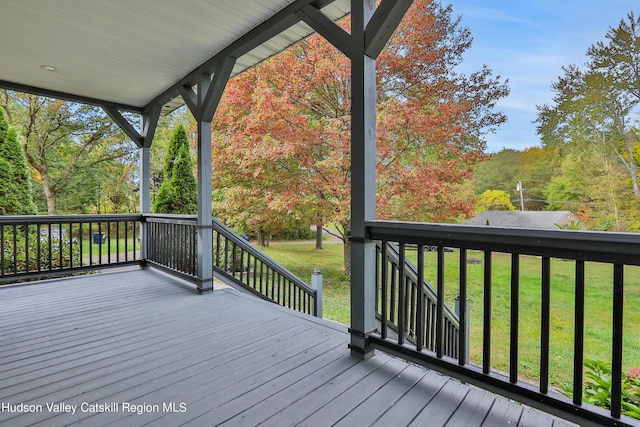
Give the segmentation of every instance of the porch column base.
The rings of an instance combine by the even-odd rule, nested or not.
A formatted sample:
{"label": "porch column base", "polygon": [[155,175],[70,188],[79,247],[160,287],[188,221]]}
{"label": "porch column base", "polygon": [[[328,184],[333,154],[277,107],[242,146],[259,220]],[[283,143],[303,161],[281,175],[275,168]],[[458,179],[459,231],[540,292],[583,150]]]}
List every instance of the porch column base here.
{"label": "porch column base", "polygon": [[351,356],[361,360],[368,360],[374,356],[375,356],[375,351],[370,345],[368,337],[369,333],[363,333],[349,328],[349,332],[351,335],[351,341],[348,346],[351,351]]}
{"label": "porch column base", "polygon": [[209,279],[199,279],[197,283],[197,292],[201,295],[205,293],[212,292],[213,292],[214,288],[213,287],[213,278]]}

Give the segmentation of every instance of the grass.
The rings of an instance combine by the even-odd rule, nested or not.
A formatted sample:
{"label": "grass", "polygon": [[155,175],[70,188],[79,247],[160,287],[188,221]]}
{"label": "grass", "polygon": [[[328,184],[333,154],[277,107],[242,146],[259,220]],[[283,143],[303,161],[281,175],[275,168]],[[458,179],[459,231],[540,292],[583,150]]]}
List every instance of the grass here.
{"label": "grass", "polygon": [[[130,252],[134,250],[134,241],[130,236],[125,242],[125,238],[115,239],[110,239],[110,241],[106,241],[102,244],[94,244],[92,239],[83,239],[82,244],[82,258],[84,259],[89,258],[90,254],[94,260],[98,259],[100,253],[104,256],[108,254],[109,244],[111,249],[112,255],[113,257],[117,253],[116,248],[118,247],[121,254],[121,258],[124,258],[124,252]],[[136,240],[135,248],[137,251],[141,245]],[[79,244],[77,242],[74,246]]]}
{"label": "grass", "polygon": [[[317,251],[312,244],[273,244],[264,251],[304,280],[309,281],[313,268],[321,268],[324,281],[324,316],[349,325],[349,283],[342,271],[343,246],[339,244],[325,245],[325,250]],[[574,262],[555,259],[551,263],[551,301],[550,382],[558,386],[570,384],[573,370],[574,290]],[[519,321],[518,336],[519,341],[518,370],[521,377],[534,382],[538,379],[539,365],[541,296],[541,260],[536,257],[520,257]],[[585,326],[585,358],[610,361],[612,336],[612,287],[613,267],[605,264],[586,263]],[[511,255],[492,254],[492,331],[491,364],[494,369],[505,372],[509,371]],[[640,268],[626,266],[625,270],[624,343],[624,371],[640,365],[640,335],[636,329],[640,319]],[[480,364],[482,355],[483,300],[483,283],[484,265],[480,264],[468,264],[468,296],[471,302],[471,363]],[[458,291],[459,252],[445,253],[445,300],[451,305]],[[433,284],[436,280],[436,253],[426,252],[425,257],[425,277]],[[468,252],[468,258],[484,258],[482,252]],[[415,260],[416,253],[408,250],[408,258]]]}
{"label": "grass", "polygon": [[319,251],[315,249],[315,244],[283,244],[271,243],[269,248],[259,248],[265,253],[280,263],[307,283],[311,282],[311,275],[315,268],[319,268],[323,275],[323,317],[328,318],[346,324],[350,324],[350,284],[343,271],[343,244],[325,244],[324,249]]}

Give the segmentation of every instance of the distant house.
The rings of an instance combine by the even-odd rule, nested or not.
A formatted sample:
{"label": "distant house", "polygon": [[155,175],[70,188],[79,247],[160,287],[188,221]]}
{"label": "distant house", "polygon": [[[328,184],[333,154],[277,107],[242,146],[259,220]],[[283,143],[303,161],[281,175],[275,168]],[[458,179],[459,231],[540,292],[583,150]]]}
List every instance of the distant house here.
{"label": "distant house", "polygon": [[542,229],[587,229],[586,224],[570,211],[482,211],[466,222],[470,225],[485,225],[501,227],[529,228]]}

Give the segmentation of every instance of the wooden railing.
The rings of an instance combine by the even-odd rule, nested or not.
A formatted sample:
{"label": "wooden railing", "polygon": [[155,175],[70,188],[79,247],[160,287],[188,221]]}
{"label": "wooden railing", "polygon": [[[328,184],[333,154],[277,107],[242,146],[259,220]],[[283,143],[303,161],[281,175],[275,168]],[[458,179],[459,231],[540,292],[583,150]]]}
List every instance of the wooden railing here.
{"label": "wooden railing", "polygon": [[217,275],[268,301],[302,312],[317,316],[319,312],[317,292],[302,280],[257,249],[242,237],[216,219],[213,219],[213,266]]}
{"label": "wooden railing", "polygon": [[188,215],[145,214],[144,219],[147,229],[147,257],[145,262],[189,281],[195,281],[197,277],[197,224],[195,216]]}
{"label": "wooden railing", "polygon": [[[377,244],[376,305],[376,316],[380,322],[380,335],[385,339],[392,334],[401,346],[406,339],[420,349],[436,351],[436,333],[439,329],[438,312],[438,300],[436,291],[431,284],[424,276],[424,251],[428,248],[418,245],[414,247],[417,252],[417,268],[406,256],[406,248],[404,243],[396,244],[385,241]],[[444,355],[466,361],[468,356],[468,335],[465,328],[460,332],[459,321],[459,315],[451,310],[445,303],[441,309],[442,316],[443,346],[442,351]],[[458,306],[463,311],[460,316],[466,322],[466,301]]]}
{"label": "wooden railing", "polygon": [[[316,291],[299,278],[260,251],[239,235],[214,218],[212,225],[212,257],[214,274],[217,279],[240,288],[271,302],[308,314],[317,315],[319,311],[317,295]],[[148,263],[188,280],[195,281],[197,277],[197,231],[196,217],[187,215],[155,215],[144,215],[147,225]]]}
{"label": "wooden railing", "polygon": [[[407,342],[406,332],[396,337],[387,336],[381,331],[370,336],[370,346],[435,368],[463,380],[586,425],[634,425],[633,421],[623,415],[622,394],[623,363],[626,355],[638,353],[638,334],[633,326],[624,323],[625,301],[635,290],[625,288],[625,271],[640,265],[640,235],[627,233],[608,233],[550,230],[505,229],[490,227],[371,221],[367,223],[368,237],[373,240],[398,244],[400,258],[404,256],[407,245],[429,245],[438,247],[435,265],[437,291],[435,345],[431,345],[423,330],[418,332],[415,343]],[[609,289],[611,305],[608,318],[596,319],[598,331],[611,338],[609,356],[604,361],[612,366],[610,411],[584,403],[583,398],[585,348],[585,321],[589,311],[585,303],[585,294],[592,286],[603,286]],[[452,358],[446,356],[447,338],[445,331],[445,297],[459,293],[462,305],[466,303],[469,287],[467,271],[472,250],[482,258],[471,258],[482,263],[481,283],[474,283],[482,292],[482,301],[473,302],[482,308],[472,320],[478,326],[481,339],[478,354],[472,364],[462,357]],[[552,273],[552,260],[555,266],[572,262],[574,271],[571,288],[563,290],[572,295],[569,310],[573,319],[569,334],[574,343],[567,345],[569,353],[556,356],[550,350],[551,330],[561,327],[551,323],[552,308],[562,296],[559,291],[550,292],[556,280]],[[531,299],[532,295],[520,295],[521,270],[520,261],[534,256],[538,266],[539,293],[533,296],[540,308],[537,315],[527,319],[520,319],[521,299]],[[532,321],[539,332],[538,345],[527,347],[526,352],[537,352],[537,377],[534,384],[521,379],[523,365],[519,362],[524,350],[520,346],[520,328],[529,327]],[[558,357],[574,361],[571,381],[572,397],[567,397],[555,391],[550,385],[551,368]],[[507,343],[508,366],[502,373],[496,370],[493,363],[494,347]],[[497,295],[492,292],[501,280],[508,290],[506,320],[493,310],[498,299],[505,299],[506,295]],[[496,259],[509,257],[510,271],[506,278],[496,278],[492,272]],[[611,269],[611,282],[594,284],[589,278],[589,271],[603,268]],[[508,319],[509,324],[507,336],[497,336],[492,323],[503,322]],[[400,323],[408,323],[411,316],[401,304],[394,306]],[[427,310],[418,303],[424,298],[417,298],[417,326],[425,324]],[[455,280],[445,280],[446,261],[456,264]],[[465,321],[460,321],[459,347],[470,333]],[[393,292],[382,292],[382,306],[391,310]],[[418,276],[426,269],[422,251],[418,250]],[[456,248],[457,253],[445,255],[444,247]],[[623,331],[634,335],[623,340]],[[400,295],[401,286],[398,291],[398,301],[407,297]]]}
{"label": "wooden railing", "polygon": [[140,258],[139,251],[140,215],[70,215],[68,216],[0,216],[0,283],[14,282],[37,278],[58,276],[128,264],[138,263]]}

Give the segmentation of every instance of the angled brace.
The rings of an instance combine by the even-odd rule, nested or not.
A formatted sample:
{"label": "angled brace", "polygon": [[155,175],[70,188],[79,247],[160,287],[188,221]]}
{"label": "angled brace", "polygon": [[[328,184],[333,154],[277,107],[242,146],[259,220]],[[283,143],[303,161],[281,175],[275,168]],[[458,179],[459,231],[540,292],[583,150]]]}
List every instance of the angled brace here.
{"label": "angled brace", "polygon": [[368,24],[365,33],[365,51],[366,55],[372,58],[376,59],[397,28],[406,12],[413,2],[413,0],[382,0]]}
{"label": "angled brace", "polygon": [[110,106],[102,105],[103,110],[108,114],[111,118],[139,147],[143,147],[143,137],[118,110],[116,107]]}
{"label": "angled brace", "polygon": [[201,112],[200,120],[207,122],[211,121],[221,98],[234,66],[236,62],[236,58],[230,57],[225,57],[216,68],[216,70],[212,80],[207,89],[200,112]]}
{"label": "angled brace", "polygon": [[330,19],[318,9],[312,5],[308,5],[296,12],[296,15],[306,23],[349,58],[352,56],[351,41],[351,35]]}
{"label": "angled brace", "polygon": [[194,117],[198,117],[199,115],[197,98],[196,94],[193,89],[189,86],[182,86],[179,88],[179,92],[184,101]]}
{"label": "angled brace", "polygon": [[161,112],[161,106],[155,105],[149,109],[145,109],[142,114],[142,141],[144,147],[150,147],[154,137],[155,132]]}

